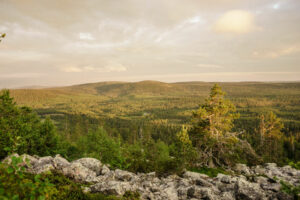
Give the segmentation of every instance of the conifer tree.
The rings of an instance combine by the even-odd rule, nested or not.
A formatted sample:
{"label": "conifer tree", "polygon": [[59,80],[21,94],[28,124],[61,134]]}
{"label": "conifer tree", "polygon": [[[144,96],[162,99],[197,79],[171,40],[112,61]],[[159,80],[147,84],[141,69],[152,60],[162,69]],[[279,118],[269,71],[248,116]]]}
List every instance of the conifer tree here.
{"label": "conifer tree", "polygon": [[217,165],[221,165],[225,162],[226,156],[229,152],[228,148],[230,148],[237,139],[233,133],[229,133],[233,126],[234,119],[238,118],[239,114],[235,113],[236,109],[234,105],[228,100],[224,98],[225,94],[219,85],[215,84],[211,89],[210,96],[206,99],[204,104],[200,105],[199,109],[193,113],[192,123],[192,127],[190,131],[190,135],[194,146],[198,149],[199,155],[199,160],[202,165],[213,167],[217,164]]}
{"label": "conifer tree", "polygon": [[280,119],[272,112],[268,112],[268,113],[264,115],[260,115],[259,122],[259,126],[258,130],[260,137],[260,144],[258,150],[259,153],[263,156],[265,161],[270,162],[275,162],[279,160],[283,155],[283,135],[282,130],[284,126]]}

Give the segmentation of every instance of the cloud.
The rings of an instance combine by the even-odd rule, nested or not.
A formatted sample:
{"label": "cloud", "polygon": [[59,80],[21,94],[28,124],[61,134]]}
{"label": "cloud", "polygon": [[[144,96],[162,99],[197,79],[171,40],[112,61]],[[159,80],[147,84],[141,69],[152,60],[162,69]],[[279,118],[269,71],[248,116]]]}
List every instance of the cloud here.
{"label": "cloud", "polygon": [[266,50],[254,51],[252,54],[253,57],[260,58],[277,58],[279,57],[292,55],[300,52],[300,45],[289,45],[291,46],[286,46],[278,49],[272,50]]}
{"label": "cloud", "polygon": [[225,68],[223,66],[212,64],[199,64],[195,66],[198,66],[196,67],[203,68],[213,68],[218,69]]}
{"label": "cloud", "polygon": [[275,9],[276,10],[280,8],[280,3],[277,3],[272,6],[274,10]]}
{"label": "cloud", "polygon": [[91,33],[81,33],[83,32],[79,33],[79,38],[82,40],[95,40],[95,39],[92,35]]}
{"label": "cloud", "polygon": [[119,63],[114,63],[107,65],[104,69],[104,71],[109,72],[122,72],[127,71],[127,68],[123,65]]}
{"label": "cloud", "polygon": [[61,71],[69,73],[89,72],[94,72],[98,73],[103,72],[122,72],[127,71],[127,68],[123,65],[119,63],[111,63],[103,67],[97,68],[89,65],[85,66],[77,67],[79,66],[71,66],[73,65],[68,66],[64,66],[60,68]]}
{"label": "cloud", "polygon": [[75,66],[69,66],[61,68],[61,71],[66,72],[80,72],[84,71],[80,68]]}
{"label": "cloud", "polygon": [[40,77],[46,74],[40,73],[11,73],[9,74],[0,74],[0,78],[10,79],[13,78],[33,78]]}
{"label": "cloud", "polygon": [[225,32],[241,34],[250,32],[258,29],[254,22],[254,15],[251,13],[247,11],[241,10],[232,10],[227,12],[218,19],[214,27],[214,30],[218,32]]}

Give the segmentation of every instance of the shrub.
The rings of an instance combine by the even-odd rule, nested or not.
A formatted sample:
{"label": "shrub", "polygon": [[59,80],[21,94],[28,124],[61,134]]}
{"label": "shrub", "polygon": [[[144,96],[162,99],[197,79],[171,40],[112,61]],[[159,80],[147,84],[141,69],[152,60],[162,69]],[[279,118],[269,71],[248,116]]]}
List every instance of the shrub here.
{"label": "shrub", "polygon": [[4,164],[0,164],[0,199],[11,199],[15,200],[22,199],[36,199],[41,200],[46,199],[53,195],[53,194],[57,192],[53,184],[51,184],[47,178],[41,179],[41,175],[34,175],[25,173],[24,168],[20,166],[21,161],[22,163],[22,158],[13,156],[11,158],[11,164],[9,165]]}
{"label": "shrub", "polygon": [[300,170],[300,161],[296,162],[290,162],[289,165],[294,168],[298,170]]}
{"label": "shrub", "polygon": [[54,126],[49,118],[43,121],[39,118],[37,114],[27,107],[18,107],[9,94],[9,90],[4,90],[0,96],[0,159],[4,158],[10,153],[16,152],[20,154],[26,153],[31,155],[35,154],[43,156],[44,155],[53,155],[57,150],[57,139]]}

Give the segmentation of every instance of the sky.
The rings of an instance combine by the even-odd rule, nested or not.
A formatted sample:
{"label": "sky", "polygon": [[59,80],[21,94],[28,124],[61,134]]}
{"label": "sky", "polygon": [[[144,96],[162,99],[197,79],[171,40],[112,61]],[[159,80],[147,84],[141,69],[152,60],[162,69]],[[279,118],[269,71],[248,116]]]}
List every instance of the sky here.
{"label": "sky", "polygon": [[57,86],[106,81],[130,81],[153,80],[166,82],[201,81],[300,81],[300,0],[152,0],[0,0],[0,33],[6,33],[6,37],[0,42],[0,88],[8,88],[30,86]]}

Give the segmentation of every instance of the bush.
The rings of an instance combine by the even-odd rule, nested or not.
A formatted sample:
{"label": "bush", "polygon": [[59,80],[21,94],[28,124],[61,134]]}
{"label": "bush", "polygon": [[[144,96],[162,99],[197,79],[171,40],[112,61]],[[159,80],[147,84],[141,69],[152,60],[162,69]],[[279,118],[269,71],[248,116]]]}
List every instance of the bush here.
{"label": "bush", "polygon": [[298,200],[299,198],[300,190],[300,186],[298,185],[299,186],[294,186],[286,182],[282,181],[280,181],[281,187],[281,191],[290,195],[293,195],[294,199]]}
{"label": "bush", "polygon": [[289,165],[294,168],[298,170],[300,170],[300,161],[296,162],[290,162]]}
{"label": "bush", "polygon": [[41,175],[36,175],[28,174],[24,172],[24,167],[21,167],[20,164],[22,162],[22,158],[13,156],[12,155],[11,160],[12,161],[10,165],[0,164],[0,199],[11,199],[15,200],[22,199],[35,199],[42,200],[48,198],[57,192],[53,184],[51,184],[47,178],[41,179]]}
{"label": "bush", "polygon": [[20,154],[26,153],[31,155],[35,154],[43,156],[46,155],[52,155],[56,153],[57,149],[57,139],[54,126],[49,118],[43,121],[39,118],[37,114],[27,107],[18,107],[11,97],[10,99],[9,91],[5,90],[0,95],[0,159],[4,158],[10,153],[16,152]]}
{"label": "bush", "polygon": [[123,169],[128,167],[126,167],[125,159],[122,155],[123,148],[122,150],[120,142],[116,139],[109,136],[103,128],[100,128],[96,131],[91,131],[86,135],[81,137],[79,141],[77,146],[80,151],[83,152],[83,156],[85,157],[87,156],[96,158],[100,160],[104,163],[108,163],[109,164],[113,167],[115,168],[119,168]]}

